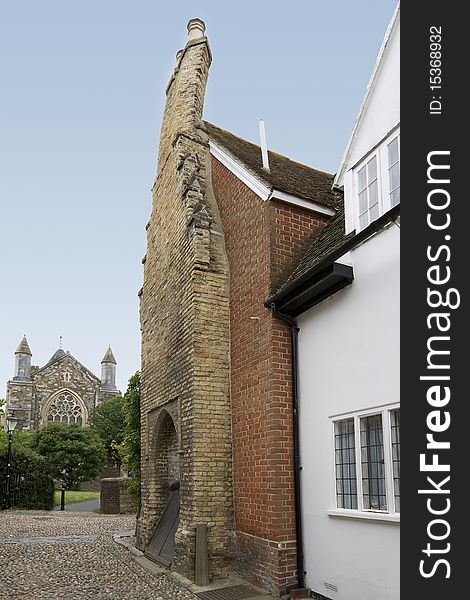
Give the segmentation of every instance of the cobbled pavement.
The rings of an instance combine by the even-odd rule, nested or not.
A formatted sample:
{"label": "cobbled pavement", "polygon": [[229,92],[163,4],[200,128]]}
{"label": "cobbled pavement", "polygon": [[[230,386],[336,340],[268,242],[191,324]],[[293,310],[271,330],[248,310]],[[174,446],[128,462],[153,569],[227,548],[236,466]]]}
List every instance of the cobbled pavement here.
{"label": "cobbled pavement", "polygon": [[[168,574],[152,575],[135,562],[128,551],[113,541],[113,534],[133,529],[135,525],[135,517],[119,515],[102,515],[91,513],[62,512],[22,511],[0,511],[0,600],[49,600],[56,599],[79,600],[197,600],[196,596],[172,579]],[[60,536],[78,536],[65,542],[53,539]],[[81,540],[79,536],[92,536],[92,542],[89,537]],[[54,541],[36,539],[50,537]]]}

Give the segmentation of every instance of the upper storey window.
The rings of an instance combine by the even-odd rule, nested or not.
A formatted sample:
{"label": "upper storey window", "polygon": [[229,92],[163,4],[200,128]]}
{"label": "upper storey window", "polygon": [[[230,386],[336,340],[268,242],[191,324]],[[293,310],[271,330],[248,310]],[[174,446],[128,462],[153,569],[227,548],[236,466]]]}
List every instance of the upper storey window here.
{"label": "upper storey window", "polygon": [[399,132],[395,131],[388,137],[353,169],[353,176],[355,195],[356,230],[361,231],[378,218],[400,202],[400,141]]}
{"label": "upper storey window", "polygon": [[389,183],[389,191],[391,207],[396,206],[400,201],[400,167],[399,144],[399,136],[397,136],[387,145],[388,151],[388,161]]}

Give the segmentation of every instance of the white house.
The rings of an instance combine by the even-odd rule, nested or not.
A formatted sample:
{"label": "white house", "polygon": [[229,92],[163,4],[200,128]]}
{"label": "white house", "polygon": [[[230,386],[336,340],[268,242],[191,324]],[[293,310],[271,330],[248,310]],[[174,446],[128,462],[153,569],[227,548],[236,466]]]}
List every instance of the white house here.
{"label": "white house", "polygon": [[398,5],[387,31],[351,137],[335,180],[335,187],[344,190],[345,212],[338,214],[316,238],[285,285],[272,299],[277,310],[295,318],[298,326],[298,412],[299,428],[301,520],[305,582],[319,597],[343,600],[397,600],[399,596],[400,451],[399,372],[399,220],[400,185],[399,90],[399,38],[400,16]]}

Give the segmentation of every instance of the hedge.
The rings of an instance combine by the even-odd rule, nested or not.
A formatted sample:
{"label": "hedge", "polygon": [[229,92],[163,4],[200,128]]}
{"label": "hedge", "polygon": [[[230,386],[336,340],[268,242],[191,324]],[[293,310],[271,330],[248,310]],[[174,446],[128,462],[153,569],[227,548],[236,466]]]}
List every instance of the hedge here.
{"label": "hedge", "polygon": [[[26,447],[14,447],[13,449],[10,484],[10,502],[12,508],[52,510],[54,505],[54,482],[51,476],[49,467],[45,459]],[[7,448],[0,444],[0,491],[2,498],[5,490],[7,463]]]}

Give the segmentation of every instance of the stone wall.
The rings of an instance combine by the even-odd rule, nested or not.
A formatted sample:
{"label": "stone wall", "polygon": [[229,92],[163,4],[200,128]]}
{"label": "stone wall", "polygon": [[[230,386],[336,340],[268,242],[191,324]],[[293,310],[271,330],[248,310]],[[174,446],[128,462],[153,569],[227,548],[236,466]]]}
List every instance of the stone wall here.
{"label": "stone wall", "polygon": [[[172,568],[190,579],[194,576],[194,533],[196,524],[202,523],[208,526],[209,569],[216,576],[226,574],[230,569],[233,525],[229,383],[229,344],[228,269],[217,206],[210,191],[207,169],[208,161],[208,143],[201,120],[204,94],[211,57],[209,46],[205,36],[188,41],[167,90],[167,100],[161,132],[157,176],[153,189],[152,213],[147,229],[147,252],[144,267],[144,283],[141,295],[142,360],[141,379],[142,465],[142,507],[137,529],[137,544],[143,550],[148,543],[168,497],[170,481],[179,478],[181,499],[180,521],[175,540],[175,554]],[[169,458],[166,465],[161,459],[162,453]]]}
{"label": "stone wall", "polygon": [[[45,412],[52,396],[60,391],[69,390],[73,395],[78,397],[84,406],[84,424],[86,424],[90,412],[97,404],[100,381],[97,377],[70,355],[65,355],[42,368],[34,375],[34,394],[33,403],[34,429],[48,423],[45,419]],[[64,376],[68,374],[66,381]]]}

